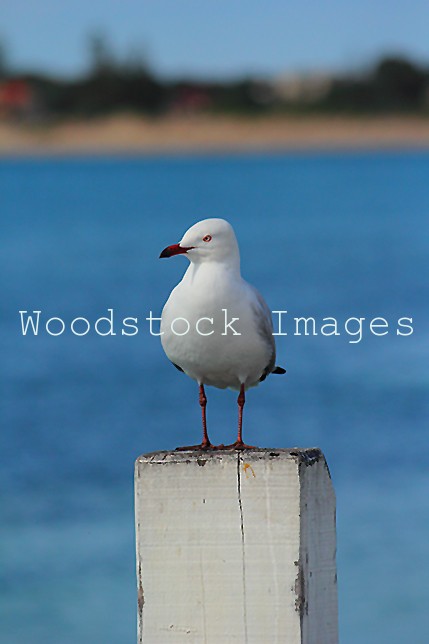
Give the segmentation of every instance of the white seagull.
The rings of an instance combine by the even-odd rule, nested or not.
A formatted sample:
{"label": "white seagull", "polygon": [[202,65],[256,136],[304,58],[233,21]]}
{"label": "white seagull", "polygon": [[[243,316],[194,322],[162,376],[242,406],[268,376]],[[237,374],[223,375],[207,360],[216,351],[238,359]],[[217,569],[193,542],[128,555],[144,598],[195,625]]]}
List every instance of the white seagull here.
{"label": "white seagull", "polygon": [[276,366],[276,352],[271,313],[265,301],[258,291],[241,277],[239,249],[233,228],[225,219],[213,218],[198,222],[187,231],[179,243],[166,247],[160,254],[161,258],[184,254],[191,262],[183,278],[171,293],[162,311],[160,332],[163,349],[172,364],[199,383],[199,400],[202,411],[203,439],[201,444],[177,449],[207,449],[214,448],[209,439],[207,430],[205,385],[238,390],[238,435],[235,444],[216,448],[246,449],[251,448],[242,441],[242,420],[246,389],[257,385],[271,373],[280,374],[286,373],[283,368]]}

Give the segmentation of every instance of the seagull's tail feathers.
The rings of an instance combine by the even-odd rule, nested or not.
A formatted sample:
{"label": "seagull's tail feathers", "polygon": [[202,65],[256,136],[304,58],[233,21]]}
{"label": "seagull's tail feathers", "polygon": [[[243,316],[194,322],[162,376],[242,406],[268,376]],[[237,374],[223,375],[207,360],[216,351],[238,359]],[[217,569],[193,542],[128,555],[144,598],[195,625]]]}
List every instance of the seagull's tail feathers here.
{"label": "seagull's tail feathers", "polygon": [[275,374],[285,374],[286,372],[287,371],[283,368],[279,366],[277,366],[273,369],[272,373]]}

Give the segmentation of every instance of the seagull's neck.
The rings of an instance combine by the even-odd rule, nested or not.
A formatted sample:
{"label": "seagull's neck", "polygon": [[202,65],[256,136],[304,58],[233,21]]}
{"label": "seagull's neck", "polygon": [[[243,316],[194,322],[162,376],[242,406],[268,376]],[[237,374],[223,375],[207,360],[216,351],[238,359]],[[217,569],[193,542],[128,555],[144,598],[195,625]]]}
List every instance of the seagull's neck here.
{"label": "seagull's neck", "polygon": [[239,257],[235,258],[229,258],[228,261],[217,261],[213,260],[196,262],[192,261],[185,274],[184,278],[191,283],[196,280],[205,279],[207,275],[214,276],[214,275],[223,276],[230,280],[240,280],[241,278]]}

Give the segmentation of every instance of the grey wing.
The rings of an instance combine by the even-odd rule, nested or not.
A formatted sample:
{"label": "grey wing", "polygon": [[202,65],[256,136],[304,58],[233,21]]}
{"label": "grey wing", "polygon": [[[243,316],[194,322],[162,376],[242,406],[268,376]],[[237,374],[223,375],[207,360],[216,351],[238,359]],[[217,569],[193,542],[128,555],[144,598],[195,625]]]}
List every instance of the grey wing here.
{"label": "grey wing", "polygon": [[263,297],[253,286],[249,285],[255,298],[253,306],[255,317],[257,324],[258,331],[270,348],[271,352],[271,357],[261,376],[260,381],[262,381],[275,369],[276,353],[275,341],[273,335],[273,326],[271,312]]}

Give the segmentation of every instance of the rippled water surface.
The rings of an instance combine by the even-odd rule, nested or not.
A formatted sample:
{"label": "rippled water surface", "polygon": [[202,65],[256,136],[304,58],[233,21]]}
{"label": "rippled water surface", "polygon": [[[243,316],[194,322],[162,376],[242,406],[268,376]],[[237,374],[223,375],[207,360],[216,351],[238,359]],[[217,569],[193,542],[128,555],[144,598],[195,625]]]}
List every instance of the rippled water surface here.
{"label": "rippled water surface", "polygon": [[[199,437],[199,409],[195,384],[170,366],[145,320],[151,309],[156,315],[187,264],[184,257],[158,263],[159,250],[178,241],[189,224],[207,216],[223,216],[233,223],[241,246],[243,275],[263,292],[272,310],[288,310],[283,323],[288,335],[278,338],[278,362],[288,369],[286,377],[272,377],[248,395],[245,417],[245,440],[265,446],[320,446],[328,459],[338,501],[338,566],[342,644],[424,644],[428,641],[429,565],[428,423],[429,301],[428,294],[429,154],[412,152],[397,154],[347,154],[185,158],[4,161],[0,162],[1,246],[1,361],[2,383],[0,455],[1,522],[0,535],[0,640],[8,644],[130,644],[135,641],[135,602],[132,463],[140,453],[196,441]],[[45,332],[22,337],[18,310],[41,310],[41,323],[54,315],[69,322],[79,315],[93,322],[113,308],[116,336],[74,336],[69,329],[56,338]],[[231,442],[235,433],[236,393],[209,389],[210,430],[215,442]],[[293,317],[314,316],[318,336],[294,335]],[[132,337],[121,336],[121,321],[126,316],[138,317],[140,333]],[[323,337],[319,321],[327,316],[337,318],[339,336]],[[364,317],[361,342],[344,329],[348,317]],[[388,321],[388,334],[376,338],[370,331],[369,320],[381,316]],[[413,317],[413,335],[397,335],[397,320],[402,317]]]}

